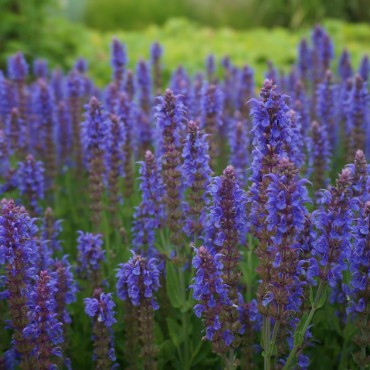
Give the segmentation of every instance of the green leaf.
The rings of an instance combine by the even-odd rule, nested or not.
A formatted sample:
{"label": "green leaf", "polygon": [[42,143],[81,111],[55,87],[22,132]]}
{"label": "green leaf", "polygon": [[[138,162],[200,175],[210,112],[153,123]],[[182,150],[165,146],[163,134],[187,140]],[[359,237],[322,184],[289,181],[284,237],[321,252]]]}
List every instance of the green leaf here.
{"label": "green leaf", "polygon": [[175,347],[171,340],[167,339],[166,339],[159,347],[160,358],[168,360],[171,360],[174,356],[175,351]]}
{"label": "green leaf", "polygon": [[304,328],[308,315],[308,313],[304,313],[304,314],[301,319],[296,328],[296,330],[294,334],[294,345],[300,345],[303,343],[304,335]]}
{"label": "green leaf", "polygon": [[316,306],[317,310],[318,309],[324,306],[325,302],[326,302],[327,290],[327,286],[325,286],[322,292],[319,300]]}
{"label": "green leaf", "polygon": [[172,306],[175,308],[179,308],[184,306],[185,302],[183,301],[183,297],[181,289],[181,285],[179,279],[176,269],[176,268],[171,261],[167,261],[166,266],[166,285],[168,296]]}
{"label": "green leaf", "polygon": [[182,343],[184,339],[182,335],[182,331],[180,326],[175,320],[171,318],[168,318],[166,319],[170,337],[175,347],[177,347]]}
{"label": "green leaf", "polygon": [[303,344],[304,335],[302,331],[296,331],[294,334],[294,346],[301,346],[302,342]]}
{"label": "green leaf", "polygon": [[315,304],[314,303],[313,288],[312,285],[310,285],[310,296],[309,296],[311,307]]}

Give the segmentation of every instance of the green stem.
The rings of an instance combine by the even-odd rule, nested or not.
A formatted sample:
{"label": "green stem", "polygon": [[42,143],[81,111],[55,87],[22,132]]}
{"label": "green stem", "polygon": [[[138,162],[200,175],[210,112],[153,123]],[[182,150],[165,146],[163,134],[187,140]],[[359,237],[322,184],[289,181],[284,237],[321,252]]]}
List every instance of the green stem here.
{"label": "green stem", "polygon": [[[362,365],[365,361],[366,355],[366,345],[361,345],[360,351],[360,355],[361,363]],[[367,315],[365,315],[364,320],[364,324],[362,329],[362,333],[361,338],[362,336],[362,342],[365,342],[366,331],[367,323],[367,319],[368,319]],[[361,366],[361,370],[365,370],[365,367],[363,366]]]}
{"label": "green stem", "polygon": [[263,336],[264,356],[264,370],[270,370],[270,343],[271,335],[270,330],[271,332],[270,318],[264,316],[263,319]]}
{"label": "green stem", "polygon": [[271,340],[270,348],[272,351],[275,344],[276,340],[280,325],[280,321],[276,321],[274,326]]}
{"label": "green stem", "polygon": [[234,355],[234,349],[231,348],[228,353],[228,356],[224,355],[223,357],[225,366],[225,370],[234,370],[236,369]]}
{"label": "green stem", "polygon": [[[307,330],[317,309],[318,309],[317,305],[320,300],[325,284],[324,280],[320,280],[320,282],[319,287],[314,300],[312,307],[308,316],[304,324],[302,331],[302,338],[304,338]],[[295,344],[289,355],[289,356],[282,370],[286,369],[285,370],[289,369],[293,361],[298,350],[302,343],[298,343],[300,344]]]}

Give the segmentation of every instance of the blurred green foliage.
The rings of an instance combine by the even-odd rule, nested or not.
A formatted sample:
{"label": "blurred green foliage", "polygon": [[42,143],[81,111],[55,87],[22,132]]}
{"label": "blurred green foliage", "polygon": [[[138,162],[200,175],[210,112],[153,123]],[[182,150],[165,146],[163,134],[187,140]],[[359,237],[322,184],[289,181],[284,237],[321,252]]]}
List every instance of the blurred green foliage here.
{"label": "blurred green foliage", "polygon": [[[277,67],[286,70],[295,61],[297,44],[302,36],[310,37],[310,29],[303,29],[294,32],[281,28],[270,30],[259,28],[251,30],[237,31],[226,28],[214,29],[200,26],[184,19],[174,19],[169,21],[163,27],[151,26],[141,31],[131,31],[105,32],[89,31],[87,42],[80,43],[78,51],[80,55],[86,57],[90,66],[90,73],[100,85],[109,82],[111,72],[109,62],[109,47],[112,37],[116,36],[121,40],[126,43],[129,57],[129,67],[133,68],[140,57],[148,60],[150,45],[153,41],[159,41],[164,47],[163,65],[166,79],[175,66],[182,64],[191,73],[204,68],[204,60],[209,53],[213,53],[219,61],[224,55],[229,55],[235,65],[249,64],[255,69],[257,81],[262,82],[267,60],[272,60]],[[353,62],[356,69],[363,54],[370,52],[370,45],[368,38],[370,31],[370,25],[360,24],[354,25],[335,20],[327,20],[323,24],[333,38],[337,57],[345,45],[350,50]]]}
{"label": "blurred green foliage", "polygon": [[52,15],[56,13],[57,5],[57,0],[0,0],[0,67],[4,68],[8,56],[20,50],[25,54],[28,60],[32,60],[37,57],[42,57],[60,64],[65,67],[66,56],[70,54],[75,55],[79,44],[83,42],[86,31],[83,26],[71,23],[63,19]]}
{"label": "blurred green foliage", "polygon": [[212,27],[227,26],[240,29],[265,26],[269,27],[280,26],[296,28],[309,25],[327,18],[338,18],[352,22],[370,22],[370,11],[369,0],[138,0],[68,0],[73,4],[80,1],[87,2],[84,22],[89,26],[103,30],[128,29],[140,29],[150,24],[161,25],[171,18],[176,17],[184,17]]}
{"label": "blurred green foliage", "polygon": [[[271,60],[280,68],[285,69],[295,61],[297,44],[300,38],[305,35],[309,36],[309,26],[291,32],[285,28],[276,27],[272,29],[257,28],[248,30],[237,30],[226,27],[213,28],[182,18],[176,18],[166,21],[162,26],[154,25],[146,25],[144,17],[141,30],[100,31],[88,28],[80,24],[70,22],[58,16],[57,0],[0,0],[0,66],[4,69],[7,56],[19,50],[23,51],[30,62],[37,57],[49,59],[51,66],[59,66],[66,69],[71,67],[77,57],[82,56],[88,60],[90,67],[90,74],[101,86],[109,81],[111,73],[109,63],[109,45],[114,35],[126,43],[128,48],[130,69],[134,67],[140,57],[148,59],[150,44],[158,40],[164,47],[164,71],[166,79],[175,66],[182,64],[192,73],[203,68],[204,60],[209,53],[214,53],[218,59],[228,54],[236,65],[249,64],[256,70],[257,81],[261,82],[266,65],[267,60]],[[370,26],[365,24],[350,24],[336,20],[325,20],[324,25],[333,37],[337,55],[345,45],[349,48],[356,68],[362,55],[370,52]],[[177,0],[144,0],[134,3],[130,0],[117,2],[117,4],[133,4],[128,14],[120,12],[113,6],[102,8],[101,13],[110,12],[120,23],[121,30],[126,27],[126,18],[145,7],[152,2],[158,5],[152,15],[164,22],[167,11],[183,13],[185,8],[178,7]],[[214,0],[215,18],[217,14],[217,4],[222,4],[222,0]],[[113,4],[114,0],[108,0],[106,4]],[[241,0],[228,0],[236,4]],[[265,2],[261,0],[260,7],[264,6]],[[206,4],[206,0],[200,3]]]}

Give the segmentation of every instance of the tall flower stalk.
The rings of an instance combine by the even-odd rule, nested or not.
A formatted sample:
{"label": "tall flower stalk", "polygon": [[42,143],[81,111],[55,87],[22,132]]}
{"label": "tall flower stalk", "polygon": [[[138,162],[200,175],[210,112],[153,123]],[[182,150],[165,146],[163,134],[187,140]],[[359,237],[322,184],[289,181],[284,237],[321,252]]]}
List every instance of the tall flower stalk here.
{"label": "tall flower stalk", "polygon": [[134,108],[133,104],[126,93],[119,94],[118,103],[117,114],[123,126],[123,136],[121,144],[122,145],[123,159],[124,184],[123,193],[125,198],[128,199],[132,196],[133,192],[133,182],[134,178],[133,171],[133,158],[134,136]]}
{"label": "tall flower stalk", "polygon": [[127,62],[127,55],[125,45],[116,38],[113,38],[111,46],[111,63],[113,71],[113,80],[116,85],[118,91],[121,90],[125,75],[125,70]]}
{"label": "tall flower stalk", "polygon": [[161,60],[163,52],[163,48],[162,47],[158,42],[154,42],[151,46],[150,55],[151,53],[151,59],[152,73],[154,92],[157,96],[161,94],[162,82],[162,67]]}
{"label": "tall flower stalk", "polygon": [[58,321],[56,310],[56,303],[54,295],[57,290],[54,279],[50,275],[48,271],[40,271],[36,278],[36,283],[29,295],[29,301],[30,313],[29,318],[30,322],[24,330],[24,334],[32,340],[35,344],[33,351],[33,355],[35,359],[38,369],[43,370],[49,369],[56,365],[58,357],[62,357],[62,350],[60,345],[63,341],[63,336],[62,323]]}
{"label": "tall flower stalk", "polygon": [[310,298],[311,306],[311,311],[303,316],[302,322],[299,326],[299,334],[294,334],[296,338],[292,349],[284,366],[284,370],[290,368],[298,350],[302,344],[307,330],[316,311],[325,304],[327,286],[335,288],[343,278],[343,273],[347,268],[346,262],[350,257],[351,253],[350,246],[350,242],[352,238],[352,230],[354,218],[354,211],[357,207],[357,200],[353,198],[352,185],[352,173],[349,168],[345,168],[340,174],[335,187],[333,186],[326,190],[322,190],[320,196],[319,203],[323,206],[312,213],[312,219],[317,233],[313,243],[312,256],[309,260],[309,264],[306,275],[308,282],[312,285],[316,285],[318,279],[319,283],[315,296]]}
{"label": "tall flower stalk", "polygon": [[45,160],[46,177],[53,179],[56,174],[56,154],[54,140],[54,132],[53,107],[54,107],[50,88],[44,80],[39,80],[36,90],[35,102],[38,121],[39,135],[38,141],[40,141],[39,145],[41,146],[39,149],[40,153]]}
{"label": "tall flower stalk", "polygon": [[157,363],[156,359],[157,351],[154,341],[154,313],[159,307],[154,296],[160,285],[159,276],[160,274],[158,269],[156,259],[151,259],[147,260],[139,255],[135,255],[126,263],[120,265],[117,274],[117,282],[116,287],[118,297],[123,300],[128,300],[134,308],[138,319],[138,337],[141,349],[140,356],[145,370],[157,369]]}
{"label": "tall flower stalk", "polygon": [[250,221],[253,228],[253,232],[259,243],[256,252],[259,259],[258,273],[261,277],[261,283],[257,291],[258,308],[263,317],[262,340],[264,351],[264,363],[265,369],[270,369],[271,347],[271,322],[270,313],[265,303],[270,297],[270,285],[273,280],[273,269],[274,253],[269,249],[273,235],[273,230],[269,229],[267,220],[268,216],[267,207],[268,197],[267,193],[271,180],[271,175],[276,170],[279,159],[288,156],[287,150],[294,145],[294,137],[288,112],[289,108],[286,103],[286,98],[276,91],[276,87],[271,80],[265,80],[259,100],[253,98],[251,112],[253,120],[254,142],[252,172],[251,176],[252,184],[249,192],[250,214]]}
{"label": "tall flower stalk", "polygon": [[181,136],[184,129],[184,123],[186,111],[180,97],[173,94],[171,90],[166,90],[164,96],[158,98],[158,103],[156,109],[157,126],[159,133],[159,149],[163,182],[165,187],[165,192],[164,201],[166,205],[168,227],[171,233],[170,239],[178,254],[183,239],[181,223],[182,216],[181,205]]}
{"label": "tall flower stalk", "polygon": [[353,158],[357,150],[365,150],[368,143],[366,143],[366,135],[369,130],[369,123],[370,105],[367,85],[359,75],[356,75],[352,89],[349,94],[348,110],[347,115],[347,125],[350,131],[350,139],[349,158]]}
{"label": "tall flower stalk", "polygon": [[69,111],[71,115],[72,135],[72,143],[75,165],[78,173],[80,174],[82,169],[82,156],[80,124],[82,110],[83,94],[83,89],[82,82],[80,76],[77,71],[71,71],[67,77],[66,88],[67,94],[67,98]]}
{"label": "tall flower stalk", "polygon": [[110,221],[113,228],[117,228],[120,226],[120,222],[118,214],[118,210],[120,193],[120,173],[122,170],[123,148],[125,144],[125,131],[123,122],[115,115],[110,115],[108,123],[105,153],[108,176],[108,190],[109,204],[108,209],[110,213]]}
{"label": "tall flower stalk", "polygon": [[92,319],[92,325],[94,352],[94,359],[96,363],[96,369],[102,370],[105,369],[109,369],[113,366],[116,359],[113,340],[112,325],[116,322],[114,309],[115,304],[112,298],[112,293],[104,293],[102,289],[100,288],[94,290],[93,298],[84,298],[85,308],[85,313]]}
{"label": "tall flower stalk", "polygon": [[5,277],[5,295],[8,301],[10,320],[10,327],[14,330],[13,339],[15,343],[15,347],[20,356],[20,368],[32,370],[34,368],[33,347],[32,343],[24,331],[29,322],[28,292],[30,290],[31,280],[35,273],[35,267],[37,259],[37,247],[34,241],[37,229],[33,221],[23,207],[16,206],[13,200],[7,200],[3,199],[0,204],[1,209],[0,218],[0,263],[4,265]]}
{"label": "tall flower stalk", "polygon": [[308,163],[308,171],[307,175],[311,178],[313,185],[314,190],[316,191],[323,188],[327,185],[329,177],[330,163],[331,154],[330,151],[330,146],[326,129],[316,121],[313,121],[311,127],[311,135],[307,139]]}
{"label": "tall flower stalk", "polygon": [[184,230],[192,239],[196,243],[197,239],[203,234],[206,219],[206,215],[204,211],[207,203],[205,190],[208,186],[211,180],[210,157],[208,153],[208,145],[205,134],[200,130],[197,123],[193,121],[189,121],[187,127],[187,134],[182,154],[183,160],[182,174],[184,184],[189,188],[188,203],[185,204],[185,213],[186,217]]}
{"label": "tall flower stalk", "polygon": [[18,164],[18,169],[16,175],[17,180],[17,185],[20,191],[20,194],[26,198],[33,216],[40,215],[41,213],[41,208],[39,204],[39,201],[44,199],[45,193],[45,186],[44,171],[45,173],[43,162],[39,161],[36,161],[32,155],[28,155],[25,161]]}
{"label": "tall flower stalk", "polygon": [[103,194],[104,152],[107,136],[108,127],[106,114],[103,109],[99,101],[93,96],[86,107],[85,120],[81,125],[81,138],[85,156],[88,163],[89,183],[90,205],[91,215],[90,213],[91,220],[95,230],[99,230],[102,216],[103,208],[102,198]]}
{"label": "tall flower stalk", "polygon": [[234,167],[228,166],[223,172],[222,176],[214,178],[213,182],[209,185],[209,191],[212,201],[209,212],[209,218],[207,224],[207,238],[214,253],[220,254],[219,262],[222,264],[222,280],[228,288],[227,295],[230,303],[222,305],[219,311],[218,319],[222,334],[223,341],[219,341],[216,347],[214,343],[214,351],[223,355],[228,351],[227,368],[233,369],[235,365],[233,352],[240,344],[241,325],[239,315],[237,308],[238,300],[237,287],[239,283],[240,273],[238,265],[240,256],[238,245],[244,238],[247,230],[246,207],[247,198],[245,193],[239,186],[237,182]]}
{"label": "tall flower stalk", "polygon": [[202,91],[202,115],[201,120],[202,124],[201,126],[204,130],[207,135],[207,139],[209,146],[210,156],[212,161],[211,166],[213,169],[215,165],[214,161],[217,156],[218,152],[217,143],[217,134],[219,129],[222,124],[223,102],[222,92],[218,86],[214,85],[209,85],[205,82]]}
{"label": "tall flower stalk", "polygon": [[77,240],[78,258],[77,256],[78,266],[78,271],[81,277],[91,279],[90,281],[92,282],[93,288],[100,288],[102,284],[102,276],[101,265],[105,258],[105,253],[102,248],[103,242],[101,234],[85,233],[79,230],[79,235]]}
{"label": "tall flower stalk", "polygon": [[157,160],[151,151],[146,151],[144,162],[140,162],[140,168],[139,170],[140,178],[141,201],[134,214],[134,221],[132,229],[134,236],[132,242],[135,249],[143,255],[153,256],[156,254],[155,245],[155,234],[157,229],[163,226],[163,222],[165,218],[165,209],[162,203],[164,193],[164,189],[160,172],[158,171]]}

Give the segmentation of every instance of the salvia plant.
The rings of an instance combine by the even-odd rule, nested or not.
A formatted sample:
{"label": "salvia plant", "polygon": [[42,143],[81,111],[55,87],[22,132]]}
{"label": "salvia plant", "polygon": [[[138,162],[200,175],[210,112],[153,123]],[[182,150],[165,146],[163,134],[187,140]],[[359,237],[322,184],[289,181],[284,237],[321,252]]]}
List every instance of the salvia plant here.
{"label": "salvia plant", "polygon": [[46,60],[37,59],[30,65],[21,51],[9,57],[6,71],[0,71],[0,237],[0,369],[111,369],[287,369],[367,369],[370,365],[369,309],[370,201],[369,57],[365,54],[358,66],[352,58],[350,45],[337,56],[329,33],[318,24],[310,36],[299,42],[296,60],[288,71],[280,69],[271,56],[262,86],[251,65],[233,63],[228,56],[209,54],[202,69],[192,74],[183,66],[175,66],[170,74],[163,73],[166,54],[160,40],[151,45],[148,56],[128,63],[128,51],[123,40],[113,39],[110,51],[111,81],[99,86],[90,78],[86,60],[80,57],[70,70],[51,69]]}

